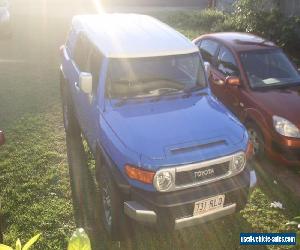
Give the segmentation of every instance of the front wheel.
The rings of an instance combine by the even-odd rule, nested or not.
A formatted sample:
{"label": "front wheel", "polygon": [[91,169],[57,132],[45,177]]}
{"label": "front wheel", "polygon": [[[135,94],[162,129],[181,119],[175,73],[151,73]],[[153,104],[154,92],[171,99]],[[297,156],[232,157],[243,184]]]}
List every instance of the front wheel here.
{"label": "front wheel", "polygon": [[123,211],[124,207],[124,203],[122,195],[113,180],[111,175],[108,170],[108,167],[104,165],[105,166],[101,166],[98,173],[99,175],[97,179],[99,184],[101,205],[101,215],[103,224],[106,231],[111,239],[116,241],[123,240],[129,238],[131,233],[129,220],[126,217]]}

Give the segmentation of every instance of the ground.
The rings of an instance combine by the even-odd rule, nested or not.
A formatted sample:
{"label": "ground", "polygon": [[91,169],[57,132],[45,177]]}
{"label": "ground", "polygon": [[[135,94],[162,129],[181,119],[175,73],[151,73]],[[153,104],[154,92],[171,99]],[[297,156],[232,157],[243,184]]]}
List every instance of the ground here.
{"label": "ground", "polygon": [[[12,41],[0,41],[0,128],[5,129],[7,139],[7,143],[0,151],[0,194],[3,211],[6,219],[5,242],[11,245],[19,237],[23,243],[36,233],[42,232],[43,236],[35,248],[42,250],[48,249],[55,250],[66,249],[67,241],[75,227],[72,208],[66,152],[64,129],[63,129],[59,89],[59,47],[64,41],[70,24],[71,16],[77,13],[90,12],[93,8],[77,1],[41,0],[12,0],[13,36]],[[260,175],[260,185],[253,193],[246,208],[240,213],[227,219],[173,233],[158,233],[139,227],[131,244],[126,247],[131,249],[239,249],[239,232],[275,232],[289,230],[285,224],[288,220],[300,214],[299,204],[289,192],[276,183],[272,177],[264,171],[264,166],[271,163],[267,160],[264,164],[255,163],[256,167]],[[118,249],[118,244],[110,243],[103,232],[99,236],[99,249]],[[189,30],[188,27],[180,30],[191,38],[199,35],[199,31]],[[269,207],[272,201],[279,201],[283,203],[284,210]],[[163,12],[154,14],[161,18],[166,14]],[[176,27],[176,23],[170,24]]]}

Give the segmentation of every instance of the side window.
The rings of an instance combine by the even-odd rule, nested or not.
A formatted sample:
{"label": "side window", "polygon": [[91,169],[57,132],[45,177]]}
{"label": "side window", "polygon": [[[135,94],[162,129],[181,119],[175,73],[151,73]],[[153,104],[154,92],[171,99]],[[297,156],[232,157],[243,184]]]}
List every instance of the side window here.
{"label": "side window", "polygon": [[90,45],[87,38],[84,35],[80,34],[79,33],[74,49],[74,54],[73,58],[76,64],[81,72],[87,72],[87,62],[90,51]]}
{"label": "side window", "polygon": [[210,40],[203,40],[200,45],[200,50],[202,57],[205,62],[208,62],[212,64],[212,59],[216,52],[218,47],[218,43],[214,41]]}
{"label": "side window", "polygon": [[96,95],[99,83],[99,77],[101,69],[103,58],[103,57],[97,50],[93,48],[91,51],[91,53],[89,55],[87,68],[87,72],[89,72],[92,74],[93,80],[93,94]]}
{"label": "side window", "polygon": [[239,76],[239,72],[238,67],[236,63],[236,61],[233,55],[228,49],[223,46],[220,49],[218,56],[217,65],[218,70],[222,73],[227,76]]}

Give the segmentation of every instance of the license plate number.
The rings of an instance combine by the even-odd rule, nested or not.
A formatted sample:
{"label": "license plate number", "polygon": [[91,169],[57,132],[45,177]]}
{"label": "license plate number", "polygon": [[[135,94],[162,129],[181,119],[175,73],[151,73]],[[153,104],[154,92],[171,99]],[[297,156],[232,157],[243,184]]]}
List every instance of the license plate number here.
{"label": "license plate number", "polygon": [[194,208],[194,216],[203,214],[209,211],[216,210],[223,207],[225,199],[225,195],[220,195],[212,197],[211,197],[207,199],[196,202]]}

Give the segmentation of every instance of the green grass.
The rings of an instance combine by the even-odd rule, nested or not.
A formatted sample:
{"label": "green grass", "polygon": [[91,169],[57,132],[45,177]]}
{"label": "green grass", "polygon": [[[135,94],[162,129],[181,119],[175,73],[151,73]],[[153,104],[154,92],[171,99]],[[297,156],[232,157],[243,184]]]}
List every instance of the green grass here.
{"label": "green grass", "polygon": [[[13,13],[14,21],[14,36],[11,42],[0,42],[0,127],[6,129],[7,144],[0,149],[0,194],[3,210],[6,220],[5,243],[12,245],[18,237],[24,242],[40,231],[44,235],[34,249],[44,250],[48,249],[55,250],[66,249],[66,243],[75,227],[72,209],[64,133],[60,106],[58,69],[59,63],[58,46],[63,43],[70,21],[70,17],[80,9],[64,12],[58,3],[43,7],[42,2],[28,0],[26,5],[20,0],[15,0]],[[256,165],[263,178],[263,185],[255,190],[251,197],[247,206],[241,213],[236,215],[234,220],[230,218],[173,233],[156,233],[141,226],[137,228],[135,237],[127,249],[243,249],[239,245],[239,232],[270,232],[285,231],[289,229],[284,225],[288,220],[300,213],[299,208],[299,202],[293,200],[292,196],[280,186],[274,184],[270,177],[265,178],[263,167]],[[101,243],[101,249],[118,249],[117,244],[110,243],[104,234],[98,235]],[[180,27],[180,31],[193,38],[201,34],[201,26],[197,30],[187,27]],[[286,208],[283,210],[270,208],[270,203],[275,200],[280,200]],[[164,20],[165,14],[159,12],[159,17]],[[179,28],[179,23],[172,23],[175,27]],[[1,60],[10,60],[9,64]]]}
{"label": "green grass", "polygon": [[65,141],[61,123],[60,110],[55,109],[48,112],[32,115],[30,114],[23,117],[13,124],[7,131],[8,144],[0,150],[1,194],[1,199],[3,203],[3,213],[6,219],[7,231],[6,229],[5,240],[12,244],[19,236],[23,241],[42,231],[43,237],[39,245],[39,249],[61,249],[66,246],[66,239],[68,239],[74,228],[72,206],[70,196],[69,177],[67,169]]}

